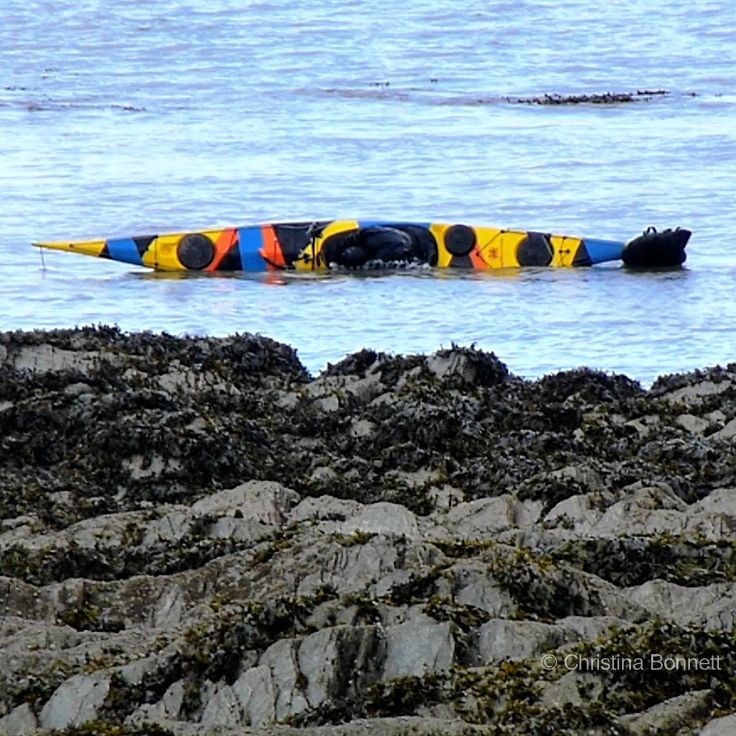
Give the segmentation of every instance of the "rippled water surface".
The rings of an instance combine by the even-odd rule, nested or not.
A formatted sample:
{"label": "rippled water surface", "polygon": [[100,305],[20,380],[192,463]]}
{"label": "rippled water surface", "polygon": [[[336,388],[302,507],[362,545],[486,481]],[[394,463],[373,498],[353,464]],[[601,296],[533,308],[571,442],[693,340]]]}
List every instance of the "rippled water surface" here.
{"label": "rippled water surface", "polygon": [[[457,342],[492,349],[518,374],[530,376],[583,364],[627,373],[648,383],[657,374],[736,359],[736,246],[733,238],[736,191],[736,4],[719,2],[543,2],[333,2],[138,1],[84,0],[74,3],[4,0],[0,13],[0,329],[115,322],[125,328],[217,334],[254,330],[291,343],[311,371],[364,346],[395,352],[428,351]],[[410,273],[381,276],[277,279],[163,276],[105,261],[31,250],[31,240],[122,235],[266,221],[352,216],[454,221],[545,230],[626,240],[647,226],[686,226],[694,231],[686,270],[635,275],[609,266],[585,270],[504,272],[487,275]],[[550,93],[630,92],[668,90],[668,94],[624,105],[533,106],[506,99]]]}

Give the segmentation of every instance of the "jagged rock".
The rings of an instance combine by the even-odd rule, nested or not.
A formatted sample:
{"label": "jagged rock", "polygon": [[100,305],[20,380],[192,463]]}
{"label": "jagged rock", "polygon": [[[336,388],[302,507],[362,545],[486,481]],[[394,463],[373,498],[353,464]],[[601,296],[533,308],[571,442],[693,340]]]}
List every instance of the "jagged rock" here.
{"label": "jagged rock", "polygon": [[203,712],[200,721],[206,727],[218,726],[238,726],[242,720],[239,702],[232,688],[224,682],[214,683],[208,681],[204,685],[202,694]]}
{"label": "jagged rock", "polygon": [[[291,349],[259,337],[199,338],[123,334],[111,327],[0,335],[0,732],[50,731],[102,718],[109,729],[152,721],[181,736],[234,735],[256,727],[264,734],[450,733],[480,731],[546,733],[564,722],[575,736],[594,730],[622,733],[624,727],[656,729],[678,717],[688,733],[718,715],[733,709],[735,574],[736,365],[659,379],[648,392],[630,379],[581,368],[529,382],[515,377],[491,354],[459,347],[427,356],[387,356],[364,350],[310,380]],[[623,672],[548,672],[540,654],[636,651],[719,652],[722,669],[654,682]],[[712,701],[696,701],[708,689]]]}
{"label": "jagged rock", "polygon": [[684,414],[677,417],[676,422],[679,425],[689,432],[701,435],[705,433],[710,426],[710,422],[707,420],[700,417],[689,414]]}
{"label": "jagged rock", "polygon": [[631,624],[623,619],[612,616],[599,616],[595,617],[577,616],[568,616],[558,620],[557,623],[565,628],[566,631],[573,631],[579,640],[589,641],[593,641],[615,629],[623,629],[630,628]]}
{"label": "jagged rock", "polygon": [[49,700],[43,707],[39,716],[39,724],[44,729],[63,729],[73,726],[79,726],[96,719],[103,704],[110,690],[110,679],[103,675],[74,675],[59,686]]}
{"label": "jagged rock", "polygon": [[352,500],[335,498],[331,496],[321,496],[317,498],[305,498],[292,509],[288,518],[290,522],[301,522],[309,520],[331,520],[344,521],[349,517],[355,516],[363,509],[363,504]]}
{"label": "jagged rock", "polygon": [[384,680],[409,676],[420,677],[427,674],[448,671],[452,663],[455,647],[449,622],[419,624],[414,621],[390,627],[385,630],[387,650],[383,671]]}
{"label": "jagged rock", "polygon": [[710,720],[703,728],[700,732],[698,736],[732,736],[736,731],[736,714],[733,714]]}
{"label": "jagged rock", "polygon": [[736,517],[736,488],[717,488],[699,501],[692,505],[692,509],[703,513],[726,516],[727,517]]}
{"label": "jagged rock", "polygon": [[713,440],[732,441],[736,436],[736,417],[730,421],[721,429],[710,436],[709,439]]}
{"label": "jagged rock", "polygon": [[683,723],[690,722],[697,719],[709,711],[711,691],[706,689],[693,692],[672,698],[657,704],[641,713],[623,716],[621,720],[634,736],[648,736],[653,732],[666,732],[670,730],[679,728]]}
{"label": "jagged rock", "polygon": [[594,469],[590,467],[578,465],[569,465],[548,473],[548,477],[555,479],[568,479],[578,483],[581,487],[585,488],[590,492],[603,491],[605,487],[599,473]]}
{"label": "jagged rock", "polygon": [[[550,683],[545,683],[540,700],[544,704],[554,706],[564,706],[568,704],[579,706],[592,703],[600,699],[603,692],[603,687],[599,679],[592,673],[580,672],[575,669],[568,670],[558,679]],[[544,660],[549,662],[548,667],[555,669],[560,668],[564,671],[566,668],[564,655],[553,660]]]}
{"label": "jagged rock", "polygon": [[279,525],[283,523],[290,508],[299,502],[300,495],[276,482],[268,481],[249,481],[236,487],[213,494],[194,503],[191,508],[192,512],[197,515],[232,515],[239,512],[244,518],[253,519],[269,524]]}
{"label": "jagged rock", "polygon": [[702,499],[689,505],[677,497],[671,490],[660,487],[639,487],[627,498],[616,502],[603,511],[599,507],[599,498],[594,494],[587,494],[570,497],[559,503],[548,512],[544,520],[547,527],[562,531],[564,536],[573,537],[619,538],[625,536],[660,537],[664,535],[681,536],[697,535],[703,539],[716,541],[728,538],[736,527],[736,496],[732,489],[717,489]]}
{"label": "jagged rock", "polygon": [[183,682],[180,680],[169,686],[160,701],[153,704],[146,704],[137,709],[131,716],[129,720],[133,723],[143,723],[147,722],[160,723],[166,721],[177,721],[180,717],[185,695],[185,688]]}
{"label": "jagged rock", "polygon": [[579,495],[571,496],[557,503],[544,517],[545,524],[551,527],[571,528],[576,535],[588,534],[604,513],[594,505],[596,499],[590,494],[581,494]]}
{"label": "jagged rock", "polygon": [[319,588],[329,586],[345,594],[361,592],[378,597],[386,594],[395,586],[408,582],[414,574],[429,567],[442,556],[438,550],[392,534],[388,537],[376,536],[363,541],[358,537],[353,545],[351,536],[345,539],[346,546],[340,543],[327,559],[322,560],[322,568],[317,573],[307,569],[300,579],[298,590],[300,595],[307,595]]}
{"label": "jagged rock", "polygon": [[522,660],[534,657],[549,649],[556,649],[567,643],[578,640],[577,633],[558,624],[549,624],[532,621],[515,621],[504,619],[492,619],[479,627],[476,654],[476,665],[485,665],[506,659],[515,660]]}
{"label": "jagged rock", "polygon": [[510,594],[498,585],[489,575],[486,566],[477,560],[465,563],[458,563],[449,569],[456,581],[455,600],[462,605],[470,606],[486,612],[491,616],[498,617],[510,616],[516,611],[517,607]]}
{"label": "jagged rock", "polygon": [[30,346],[16,346],[11,350],[5,349],[5,356],[3,362],[12,366],[15,370],[22,371],[26,370],[38,373],[55,372],[72,369],[83,372],[95,367],[100,361],[105,360],[107,356],[98,352],[87,353],[65,349],[46,344],[39,344]]}
{"label": "jagged rock", "polygon": [[732,385],[731,381],[725,380],[717,382],[707,380],[687,385],[667,393],[663,394],[663,398],[674,403],[680,402],[686,405],[693,405],[698,403],[703,399],[707,397],[720,394],[728,390]]}
{"label": "jagged rock", "polygon": [[415,515],[403,506],[394,503],[380,502],[365,507],[349,518],[339,527],[341,533],[348,535],[358,532],[369,534],[386,534],[402,536],[412,539],[419,539],[420,535]]}
{"label": "jagged rock", "polygon": [[299,668],[298,655],[300,643],[292,639],[281,639],[268,648],[261,658],[260,664],[268,668],[275,698],[273,707],[274,719],[280,721],[303,712],[308,708],[309,704],[301,687],[302,674]]}
{"label": "jagged rock", "polygon": [[27,702],[15,708],[7,715],[0,719],[0,733],[10,736],[29,736],[37,732],[39,726],[37,718]]}
{"label": "jagged rock", "polygon": [[434,516],[442,524],[427,531],[429,537],[440,538],[450,536],[466,539],[484,539],[509,528],[530,526],[538,519],[542,509],[542,503],[534,501],[522,501],[511,495],[506,494],[497,497],[472,501],[455,505],[445,513]]}
{"label": "jagged rock", "polygon": [[255,727],[260,727],[273,722],[276,716],[275,712],[276,694],[270,668],[267,664],[249,669],[243,673],[233,685],[232,689],[237,699],[243,715],[244,722]]}
{"label": "jagged rock", "polygon": [[643,607],[653,615],[662,619],[675,621],[682,626],[698,625],[708,629],[723,631],[733,631],[736,626],[736,583],[726,583],[700,587],[687,587],[661,580],[653,580],[627,590],[628,597],[633,602]]}

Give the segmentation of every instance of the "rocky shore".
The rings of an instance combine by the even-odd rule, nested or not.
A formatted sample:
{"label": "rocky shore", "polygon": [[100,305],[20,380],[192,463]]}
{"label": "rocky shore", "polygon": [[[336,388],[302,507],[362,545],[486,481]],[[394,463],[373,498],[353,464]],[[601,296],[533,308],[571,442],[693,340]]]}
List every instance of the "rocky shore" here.
{"label": "rocky shore", "polygon": [[311,378],[289,347],[250,334],[220,339],[133,334],[104,328],[0,334],[0,734],[177,734],[336,734],[650,734],[736,734],[736,364],[658,379],[648,391],[624,376],[580,369],[529,381],[516,377],[492,354],[458,347],[428,356],[392,357],[364,350]]}

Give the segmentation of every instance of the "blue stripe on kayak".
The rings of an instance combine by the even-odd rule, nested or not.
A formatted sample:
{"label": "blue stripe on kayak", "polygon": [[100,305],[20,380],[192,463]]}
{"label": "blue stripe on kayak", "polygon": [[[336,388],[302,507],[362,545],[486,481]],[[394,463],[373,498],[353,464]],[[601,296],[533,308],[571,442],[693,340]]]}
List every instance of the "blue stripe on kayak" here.
{"label": "blue stripe on kayak", "polygon": [[419,226],[428,229],[432,223],[416,222],[407,222],[394,220],[392,221],[372,219],[360,219],[358,222],[359,227],[367,227],[378,226],[382,227],[403,226]]}
{"label": "blue stripe on kayak", "polygon": [[239,249],[241,258],[242,269],[247,272],[267,270],[267,264],[261,256],[259,251],[263,246],[263,237],[260,227],[246,227],[238,230]]}
{"label": "blue stripe on kayak", "polygon": [[142,265],[142,260],[137,246],[132,238],[108,239],[106,245],[108,254],[111,259],[137,265]]}
{"label": "blue stripe on kayak", "polygon": [[585,238],[583,241],[592,263],[598,263],[621,259],[622,252],[625,244],[618,241],[595,239],[589,239]]}

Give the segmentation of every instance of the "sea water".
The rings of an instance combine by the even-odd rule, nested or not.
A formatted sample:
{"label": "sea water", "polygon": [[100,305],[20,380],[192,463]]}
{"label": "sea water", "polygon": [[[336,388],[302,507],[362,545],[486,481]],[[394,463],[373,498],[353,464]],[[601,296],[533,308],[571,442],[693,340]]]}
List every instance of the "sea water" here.
{"label": "sea water", "polygon": [[[429,0],[340,2],[201,0],[79,0],[71,4],[41,0],[3,0],[0,9],[0,330],[113,323],[125,329],[218,335],[256,331],[293,345],[312,372],[364,346],[389,352],[430,352],[457,342],[495,351],[515,373],[529,377],[582,365],[625,373],[646,383],[659,374],[736,360],[736,4],[722,2],[670,0],[440,2]],[[662,273],[630,273],[616,267],[467,274],[426,272],[320,278],[209,277],[153,274],[124,264],[32,249],[33,240],[110,237],[274,221],[322,219],[335,217],[391,218],[493,225],[626,240],[648,227],[686,226],[693,231],[686,269]],[[659,92],[628,104],[545,106],[516,102],[531,95]]]}

